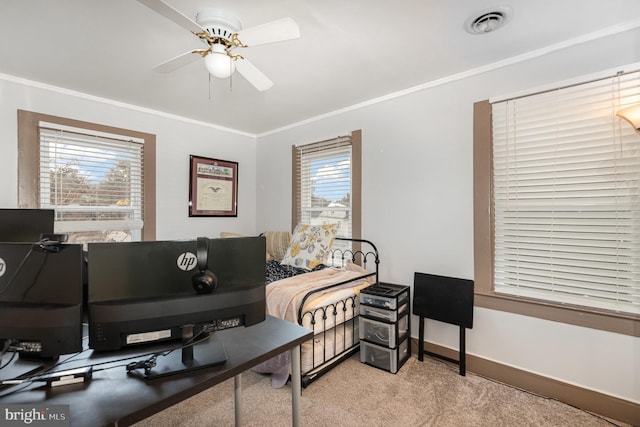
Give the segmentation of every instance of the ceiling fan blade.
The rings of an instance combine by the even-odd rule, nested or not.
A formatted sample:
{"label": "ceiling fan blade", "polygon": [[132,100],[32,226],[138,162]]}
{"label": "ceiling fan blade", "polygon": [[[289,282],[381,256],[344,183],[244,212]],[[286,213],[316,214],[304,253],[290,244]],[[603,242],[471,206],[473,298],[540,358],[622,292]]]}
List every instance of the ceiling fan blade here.
{"label": "ceiling fan blade", "polygon": [[273,86],[273,82],[265,75],[246,59],[240,59],[236,61],[236,70],[259,91],[263,91],[267,90]]}
{"label": "ceiling fan blade", "polygon": [[194,33],[199,33],[205,31],[201,26],[162,0],[138,0],[139,2],[184,28]]}
{"label": "ceiling fan blade", "polygon": [[201,58],[201,55],[197,54],[198,51],[189,51],[168,60],[153,67],[154,70],[161,73],[168,73],[174,71],[179,68],[196,61]]}
{"label": "ceiling fan blade", "polygon": [[293,39],[301,37],[298,25],[292,18],[287,17],[281,19],[245,29],[238,32],[238,39],[244,44],[249,47],[269,43]]}

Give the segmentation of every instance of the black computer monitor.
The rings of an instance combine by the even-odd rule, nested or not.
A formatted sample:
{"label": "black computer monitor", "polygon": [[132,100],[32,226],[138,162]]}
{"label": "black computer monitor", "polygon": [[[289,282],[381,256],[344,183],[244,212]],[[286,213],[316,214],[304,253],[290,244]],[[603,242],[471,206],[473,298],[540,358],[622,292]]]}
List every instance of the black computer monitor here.
{"label": "black computer monitor", "polygon": [[11,350],[18,351],[21,357],[48,358],[55,358],[60,355],[82,351],[82,246],[78,244],[67,244],[43,245],[28,243],[0,243],[0,341],[8,342]]}
{"label": "black computer monitor", "polygon": [[34,242],[39,241],[42,234],[54,234],[54,209],[18,209],[4,208],[0,210],[0,242]]}
{"label": "black computer monitor", "polygon": [[[205,327],[214,330],[257,324],[265,319],[265,240],[262,236],[249,238],[215,239],[200,238],[196,240],[110,243],[89,243],[88,248],[88,291],[89,347],[97,351],[112,351],[127,347],[183,339],[185,328],[191,325],[198,331]],[[194,355],[194,362],[186,365],[179,360],[172,366],[154,370],[163,375],[223,363],[224,360],[208,360],[205,355]],[[213,290],[212,275],[216,277],[217,285]],[[152,377],[154,372],[146,372]]]}

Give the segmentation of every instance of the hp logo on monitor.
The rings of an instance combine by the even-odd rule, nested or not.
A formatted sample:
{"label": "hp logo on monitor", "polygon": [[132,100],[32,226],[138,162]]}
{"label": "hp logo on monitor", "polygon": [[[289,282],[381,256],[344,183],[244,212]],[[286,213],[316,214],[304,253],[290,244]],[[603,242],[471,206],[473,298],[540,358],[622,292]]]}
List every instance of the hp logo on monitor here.
{"label": "hp logo on monitor", "polygon": [[177,261],[177,265],[181,270],[186,271],[191,271],[196,267],[197,263],[197,258],[195,254],[190,252],[184,252],[178,256]]}

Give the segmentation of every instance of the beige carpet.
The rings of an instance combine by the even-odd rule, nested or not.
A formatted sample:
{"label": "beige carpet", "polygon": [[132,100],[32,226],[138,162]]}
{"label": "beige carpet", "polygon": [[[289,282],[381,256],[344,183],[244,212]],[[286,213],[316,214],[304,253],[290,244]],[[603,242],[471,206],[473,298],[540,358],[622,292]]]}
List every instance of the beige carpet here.
{"label": "beige carpet", "polygon": [[[545,426],[611,426],[620,425],[556,401],[536,396],[483,378],[470,373],[463,377],[457,374],[457,368],[448,366],[439,361],[427,358],[421,363],[414,357],[410,358],[396,375],[360,363],[356,354],[302,391],[302,426]],[[229,380],[140,422],[136,426],[234,426],[233,380]],[[291,393],[290,384],[281,389],[272,389],[269,377],[251,371],[243,374],[243,416],[245,426],[291,426]]]}

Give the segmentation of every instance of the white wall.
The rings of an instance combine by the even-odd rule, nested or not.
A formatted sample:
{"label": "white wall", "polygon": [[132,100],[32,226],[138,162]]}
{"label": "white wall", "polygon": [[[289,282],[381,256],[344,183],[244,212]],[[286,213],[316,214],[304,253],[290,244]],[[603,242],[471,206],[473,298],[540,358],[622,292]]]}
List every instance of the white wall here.
{"label": "white wall", "polygon": [[[155,134],[157,139],[156,157],[157,240],[191,239],[201,236],[217,237],[220,231],[234,231],[249,234],[255,234],[256,200],[256,176],[255,137],[183,120],[166,115],[152,114],[142,109],[131,108],[112,102],[108,102],[14,79],[0,79],[0,183],[0,207],[17,207],[17,110],[21,109]],[[189,158],[190,154],[238,162],[238,218],[188,217],[189,185]]]}
{"label": "white wall", "polygon": [[[290,229],[291,145],[322,140],[362,128],[363,148],[363,237],[375,242],[381,253],[381,280],[411,285],[415,271],[473,279],[473,213],[472,114],[474,102],[640,61],[640,30],[636,30],[574,46],[482,73],[339,114],[317,121],[259,136],[257,148],[258,177],[257,200],[257,230]],[[467,353],[573,384],[640,403],[640,339],[476,307],[474,328],[467,333]],[[428,320],[426,340],[457,349],[457,328]],[[415,318],[412,326],[413,336],[417,336],[417,323]]]}

